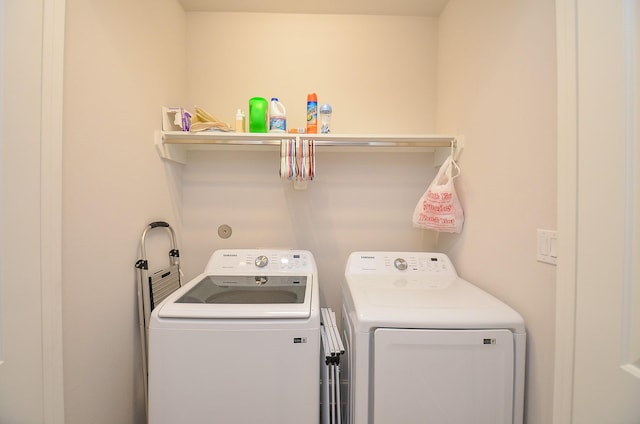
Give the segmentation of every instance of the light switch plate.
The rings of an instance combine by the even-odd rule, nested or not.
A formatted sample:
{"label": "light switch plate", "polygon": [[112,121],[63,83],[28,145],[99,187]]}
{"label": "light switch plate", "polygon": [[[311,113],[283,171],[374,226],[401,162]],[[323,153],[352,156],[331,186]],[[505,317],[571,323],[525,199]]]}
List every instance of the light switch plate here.
{"label": "light switch plate", "polygon": [[551,230],[547,230],[537,229],[537,261],[555,265],[557,261],[557,231]]}

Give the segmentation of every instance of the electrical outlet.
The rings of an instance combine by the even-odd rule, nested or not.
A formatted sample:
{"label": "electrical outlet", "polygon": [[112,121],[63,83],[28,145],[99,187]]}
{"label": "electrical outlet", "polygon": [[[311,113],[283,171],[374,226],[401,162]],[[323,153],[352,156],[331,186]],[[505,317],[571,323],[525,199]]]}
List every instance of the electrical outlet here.
{"label": "electrical outlet", "polygon": [[547,230],[537,229],[537,261],[555,265],[557,261],[557,231],[551,230]]}

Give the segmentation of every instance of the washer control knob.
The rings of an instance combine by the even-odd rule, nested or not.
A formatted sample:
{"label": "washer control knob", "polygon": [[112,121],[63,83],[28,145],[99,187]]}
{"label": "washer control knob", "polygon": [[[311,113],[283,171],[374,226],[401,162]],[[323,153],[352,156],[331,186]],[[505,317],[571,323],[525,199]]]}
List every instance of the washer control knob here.
{"label": "washer control knob", "polygon": [[260,268],[263,268],[268,265],[269,261],[267,256],[263,255],[259,255],[261,256],[256,257],[255,261],[255,265]]}
{"label": "washer control knob", "polygon": [[406,260],[402,258],[397,258],[396,260],[395,258],[394,264],[395,268],[401,271],[402,271],[406,270],[408,266]]}

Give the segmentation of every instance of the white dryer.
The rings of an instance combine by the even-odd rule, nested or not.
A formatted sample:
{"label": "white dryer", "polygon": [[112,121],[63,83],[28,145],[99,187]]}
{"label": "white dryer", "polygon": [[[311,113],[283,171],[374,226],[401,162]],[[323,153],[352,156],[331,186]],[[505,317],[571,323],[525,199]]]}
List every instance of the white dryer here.
{"label": "white dryer", "polygon": [[312,254],[308,251],[239,249],[235,250],[217,250],[211,257],[203,273],[179,289],[153,310],[150,321],[149,340],[149,424],[261,423],[274,424],[319,423],[320,322],[317,268]]}
{"label": "white dryer", "polygon": [[347,414],[352,424],[422,423],[426,424],[521,424],[523,420],[525,347],[526,343],[525,325],[521,316],[507,305],[458,276],[448,257],[444,254],[417,252],[355,252],[350,255],[346,268],[343,289],[342,325],[347,353],[347,373],[349,382]]}

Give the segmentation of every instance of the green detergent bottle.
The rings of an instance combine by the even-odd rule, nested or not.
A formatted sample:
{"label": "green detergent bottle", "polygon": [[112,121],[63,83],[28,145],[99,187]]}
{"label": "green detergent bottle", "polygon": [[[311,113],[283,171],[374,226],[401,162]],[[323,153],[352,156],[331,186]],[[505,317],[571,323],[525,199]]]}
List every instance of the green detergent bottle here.
{"label": "green detergent bottle", "polygon": [[249,131],[253,133],[267,133],[267,123],[268,103],[266,99],[261,97],[254,97],[249,100]]}

